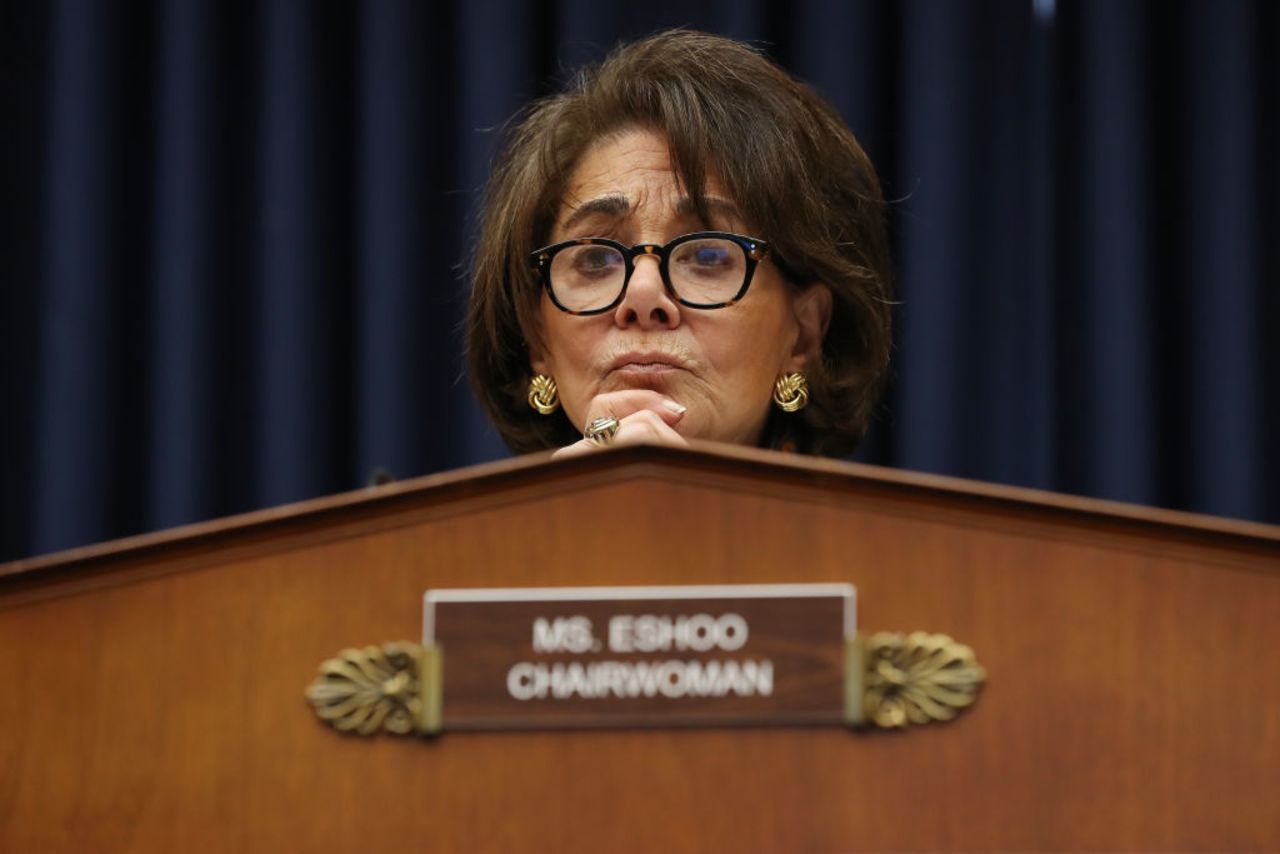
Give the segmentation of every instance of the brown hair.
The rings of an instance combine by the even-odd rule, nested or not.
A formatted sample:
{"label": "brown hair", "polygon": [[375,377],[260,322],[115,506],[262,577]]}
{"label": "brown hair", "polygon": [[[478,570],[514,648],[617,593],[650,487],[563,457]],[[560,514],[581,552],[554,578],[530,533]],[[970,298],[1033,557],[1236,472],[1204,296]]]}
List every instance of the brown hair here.
{"label": "brown hair", "polygon": [[833,294],[832,320],[823,343],[821,364],[809,367],[810,404],[798,415],[771,414],[761,444],[793,443],[804,452],[840,456],[851,452],[865,432],[888,370],[892,269],[884,224],[884,200],[873,166],[849,129],[828,102],[744,43],[702,33],[676,29],[616,48],[599,66],[582,70],[565,92],[534,103],[512,125],[487,187],[481,234],[472,262],[473,286],[467,320],[468,369],[479,399],[506,442],[519,453],[568,444],[581,437],[562,412],[543,417],[528,406],[529,341],[539,341],[541,289],[527,256],[547,241],[571,174],[584,151],[603,138],[638,126],[666,136],[675,174],[703,220],[709,221],[704,194],[709,171],[728,190],[754,232],[771,244],[773,258],[795,288],[822,281]]}

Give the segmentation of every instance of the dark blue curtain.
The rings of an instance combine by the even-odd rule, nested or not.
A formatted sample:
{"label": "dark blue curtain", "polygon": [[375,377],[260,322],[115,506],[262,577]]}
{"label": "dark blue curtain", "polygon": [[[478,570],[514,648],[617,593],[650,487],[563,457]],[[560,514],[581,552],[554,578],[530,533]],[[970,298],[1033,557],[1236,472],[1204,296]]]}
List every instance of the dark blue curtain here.
{"label": "dark blue curtain", "polygon": [[470,0],[452,3],[180,0],[153,3],[33,2],[0,3],[0,560],[358,487],[381,469],[404,478],[506,454],[473,403],[460,362],[467,246],[497,130],[518,107],[621,39],[681,24],[755,41],[837,104],[879,165],[890,197],[901,292],[894,382],[863,458],[877,463],[1246,518],[1280,521],[1280,334],[1280,61],[1280,9],[1268,0],[1223,2],[780,0],[603,4],[581,0]]}

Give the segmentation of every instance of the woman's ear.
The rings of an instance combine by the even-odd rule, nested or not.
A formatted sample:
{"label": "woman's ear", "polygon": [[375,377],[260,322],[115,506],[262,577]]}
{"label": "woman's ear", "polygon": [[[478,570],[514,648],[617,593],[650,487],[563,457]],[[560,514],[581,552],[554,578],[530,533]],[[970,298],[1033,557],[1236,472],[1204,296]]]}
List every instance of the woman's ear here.
{"label": "woman's ear", "polygon": [[544,374],[544,375],[553,376],[548,366],[546,359],[540,355],[535,355],[531,354],[530,364],[533,375]]}
{"label": "woman's ear", "polygon": [[542,374],[555,377],[544,349],[539,342],[536,337],[530,337],[526,341],[530,367],[533,375]]}
{"label": "woman's ear", "polygon": [[548,355],[544,333],[545,329],[540,310],[532,312],[529,322],[520,324],[531,371],[531,376],[541,374],[554,377],[554,372],[552,362]]}
{"label": "woman's ear", "polygon": [[797,323],[797,336],[790,357],[789,365],[791,370],[803,372],[820,359],[824,339],[831,319],[832,295],[829,287],[823,283],[813,283],[794,297],[793,310]]}

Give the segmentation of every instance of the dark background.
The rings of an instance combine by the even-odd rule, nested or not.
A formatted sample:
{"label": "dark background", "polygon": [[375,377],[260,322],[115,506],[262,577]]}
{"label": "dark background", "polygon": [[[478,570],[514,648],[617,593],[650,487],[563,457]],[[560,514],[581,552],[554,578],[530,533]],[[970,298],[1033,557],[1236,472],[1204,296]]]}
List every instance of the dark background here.
{"label": "dark background", "polygon": [[682,24],[755,41],[838,106],[883,172],[901,285],[894,383],[862,459],[889,465],[1280,523],[1279,285],[1280,5],[1272,2],[1031,2],[691,0],[614,5],[585,0],[416,2],[29,2],[0,3],[0,561],[360,486],[380,467],[402,478],[498,457],[507,453],[477,410],[462,370],[460,320],[468,287],[462,269],[496,130],[526,100],[551,91],[569,70],[623,39]]}

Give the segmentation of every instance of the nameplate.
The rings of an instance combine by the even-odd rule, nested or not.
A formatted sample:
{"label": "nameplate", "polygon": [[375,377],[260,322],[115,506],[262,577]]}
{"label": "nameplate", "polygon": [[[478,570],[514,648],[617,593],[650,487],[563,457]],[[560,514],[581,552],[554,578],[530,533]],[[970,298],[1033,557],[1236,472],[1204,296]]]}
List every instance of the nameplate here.
{"label": "nameplate", "polygon": [[786,585],[484,589],[438,589],[425,593],[423,646],[438,648],[441,656],[441,723],[445,729],[549,728],[620,726],[841,724],[844,715],[845,641],[855,634],[855,590],[849,584],[796,584]]}

